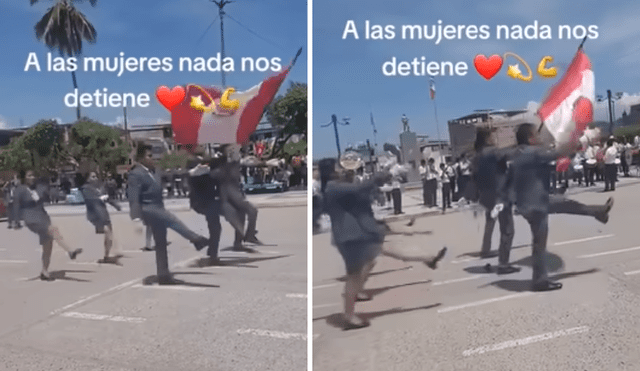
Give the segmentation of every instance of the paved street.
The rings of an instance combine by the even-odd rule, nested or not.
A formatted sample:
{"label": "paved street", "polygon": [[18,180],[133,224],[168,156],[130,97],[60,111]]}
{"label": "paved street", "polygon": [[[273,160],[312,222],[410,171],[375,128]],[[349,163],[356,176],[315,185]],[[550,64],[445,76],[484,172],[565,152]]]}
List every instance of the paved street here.
{"label": "paved street", "polygon": [[[538,371],[577,370],[640,370],[639,338],[640,334],[640,243],[637,224],[640,207],[640,185],[637,180],[623,179],[615,192],[601,193],[602,187],[576,189],[571,198],[586,203],[604,203],[609,196],[615,196],[615,205],[606,226],[589,217],[557,215],[550,216],[549,253],[550,277],[563,283],[563,290],[544,293],[530,293],[531,267],[531,234],[523,217],[516,216],[516,230],[511,260],[523,270],[513,275],[498,276],[484,271],[485,263],[497,264],[497,258],[478,260],[473,254],[479,252],[484,225],[484,214],[475,219],[472,211],[456,212],[425,217],[415,221],[415,230],[432,231],[432,235],[405,237],[392,241],[395,248],[411,252],[435,252],[446,244],[450,251],[438,270],[433,271],[420,264],[405,263],[386,258],[380,258],[366,287],[374,297],[373,301],[356,303],[356,312],[371,320],[371,327],[344,332],[339,326],[341,317],[344,265],[335,247],[331,246],[329,233],[314,235],[313,307],[314,371],[339,370],[534,370]],[[497,224],[492,245],[497,249],[499,236]],[[394,222],[395,227],[407,224],[405,220]]]}
{"label": "paved street", "polygon": [[[103,254],[102,235],[96,235],[84,212],[84,206],[49,206],[52,218],[72,247],[82,247],[86,251],[72,262],[61,249],[55,246],[51,267],[55,282],[39,281],[40,255],[37,237],[25,228],[17,231],[6,229],[6,223],[0,224],[0,323],[0,370],[269,370],[304,370],[307,364],[307,273],[307,223],[306,192],[252,196],[248,198],[260,206],[258,220],[259,238],[270,246],[257,247],[258,253],[222,252],[223,266],[200,267],[201,252],[196,252],[191,243],[169,230],[169,256],[176,278],[186,281],[185,285],[173,286],[143,285],[143,278],[155,275],[155,254],[141,251],[145,236],[134,234],[127,213],[111,213],[117,240],[125,252],[122,267],[95,263]],[[186,200],[168,201],[168,207],[197,232],[207,235],[205,218],[191,211],[183,211]],[[224,220],[221,249],[231,247],[234,233]]]}

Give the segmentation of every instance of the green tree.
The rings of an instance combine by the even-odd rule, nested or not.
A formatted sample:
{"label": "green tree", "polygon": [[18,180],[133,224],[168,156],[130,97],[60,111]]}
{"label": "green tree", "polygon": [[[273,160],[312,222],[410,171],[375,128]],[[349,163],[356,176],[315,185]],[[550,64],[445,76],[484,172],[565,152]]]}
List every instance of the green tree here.
{"label": "green tree", "polygon": [[[95,42],[97,37],[97,33],[94,27],[88,20],[85,15],[76,9],[73,5],[74,0],[56,0],[56,4],[50,8],[35,26],[35,32],[38,40],[43,40],[46,45],[51,49],[56,49],[63,58],[65,56],[74,57],[82,54],[82,41],[85,40],[91,43]],[[71,71],[74,89],[78,88],[75,71]],[[76,110],[78,121],[81,118],[79,105]],[[92,6],[96,6],[97,0],[88,0]],[[31,6],[41,0],[30,0]]]}
{"label": "green tree", "polygon": [[122,138],[119,129],[104,125],[100,123],[87,118],[84,118],[73,125],[70,131],[70,137],[67,146],[68,151],[78,163],[84,163],[88,162],[97,167],[97,171],[101,177],[105,176],[106,172],[110,172],[114,173],[117,165],[125,164],[128,158],[131,148]]}
{"label": "green tree", "polygon": [[185,150],[180,150],[175,152],[165,154],[159,161],[158,164],[159,167],[165,170],[168,169],[174,169],[179,167],[183,169],[187,168],[187,164],[189,157],[189,153]]}
{"label": "green tree", "polygon": [[306,141],[308,123],[307,112],[307,87],[306,83],[292,82],[285,95],[277,97],[267,108],[266,112],[267,118],[273,125],[281,130],[270,157],[275,157],[283,150],[284,146],[293,135],[300,134]]}
{"label": "green tree", "polygon": [[58,125],[55,120],[41,120],[30,128],[20,137],[13,138],[10,144],[4,148],[1,157],[3,169],[21,171],[19,170],[33,169],[40,172],[46,172],[51,173],[56,171],[60,167],[70,162],[63,142],[64,138],[64,129]]}

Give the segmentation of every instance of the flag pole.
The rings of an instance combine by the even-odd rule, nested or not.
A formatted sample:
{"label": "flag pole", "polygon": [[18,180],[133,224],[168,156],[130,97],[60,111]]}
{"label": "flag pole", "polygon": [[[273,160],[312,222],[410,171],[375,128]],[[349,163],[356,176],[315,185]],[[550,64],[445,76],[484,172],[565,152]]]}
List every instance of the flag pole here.
{"label": "flag pole", "polygon": [[[581,42],[578,48],[577,52],[581,51],[583,48],[583,46],[586,41],[588,37],[589,36],[585,36]],[[542,122],[538,130],[538,132],[541,132],[544,125],[544,122]]]}
{"label": "flag pole", "polygon": [[[440,157],[441,163],[444,163],[443,158],[444,160],[442,145],[440,137],[439,124],[437,113],[437,109],[435,97],[435,92],[432,99],[434,107],[434,112],[437,130],[437,138],[439,143],[440,151]],[[435,82],[432,75],[430,78],[430,83],[434,85],[435,85]]]}

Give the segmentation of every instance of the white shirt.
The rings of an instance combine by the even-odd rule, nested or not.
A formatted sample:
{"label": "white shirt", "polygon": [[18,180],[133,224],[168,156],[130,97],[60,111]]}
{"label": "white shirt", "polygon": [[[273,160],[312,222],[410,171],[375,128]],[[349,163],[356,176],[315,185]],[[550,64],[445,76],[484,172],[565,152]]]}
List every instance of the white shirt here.
{"label": "white shirt", "polygon": [[617,155],[617,151],[615,147],[616,146],[610,146],[605,152],[604,159],[604,163],[607,164],[615,164],[615,162]]}
{"label": "white shirt", "polygon": [[420,165],[422,166],[419,166],[419,172],[421,179],[425,179],[427,174],[427,168],[428,167]]}

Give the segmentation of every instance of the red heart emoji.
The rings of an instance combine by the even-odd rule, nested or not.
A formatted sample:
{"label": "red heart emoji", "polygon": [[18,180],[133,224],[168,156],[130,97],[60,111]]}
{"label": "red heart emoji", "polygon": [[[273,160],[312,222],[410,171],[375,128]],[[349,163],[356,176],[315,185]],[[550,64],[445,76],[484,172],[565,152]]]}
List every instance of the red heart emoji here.
{"label": "red heart emoji", "polygon": [[498,55],[493,55],[487,59],[484,55],[478,54],[474,59],[474,65],[478,73],[482,76],[487,80],[489,80],[495,76],[500,70],[503,63],[502,57]]}
{"label": "red heart emoji", "polygon": [[181,86],[177,86],[170,90],[167,86],[160,86],[156,91],[156,96],[159,102],[166,108],[170,111],[184,99],[185,95],[185,89]]}

